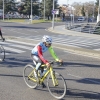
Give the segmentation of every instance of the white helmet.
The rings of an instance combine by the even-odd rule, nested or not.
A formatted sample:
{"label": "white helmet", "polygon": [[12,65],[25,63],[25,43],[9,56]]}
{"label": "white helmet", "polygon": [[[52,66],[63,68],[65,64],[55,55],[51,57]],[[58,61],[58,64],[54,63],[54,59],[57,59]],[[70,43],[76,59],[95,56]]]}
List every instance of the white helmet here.
{"label": "white helmet", "polygon": [[42,41],[48,43],[48,44],[52,44],[52,38],[50,36],[44,35],[42,39]]}

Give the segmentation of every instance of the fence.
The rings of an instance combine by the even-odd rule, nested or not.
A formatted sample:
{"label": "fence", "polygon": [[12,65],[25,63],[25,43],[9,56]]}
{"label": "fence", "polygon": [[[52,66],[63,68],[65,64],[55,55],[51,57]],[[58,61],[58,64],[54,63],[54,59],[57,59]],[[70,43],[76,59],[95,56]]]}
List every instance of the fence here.
{"label": "fence", "polygon": [[67,23],[65,26],[66,29],[80,32],[88,33],[95,34],[99,34],[100,36],[100,26],[98,26],[94,23],[77,23],[75,24]]}

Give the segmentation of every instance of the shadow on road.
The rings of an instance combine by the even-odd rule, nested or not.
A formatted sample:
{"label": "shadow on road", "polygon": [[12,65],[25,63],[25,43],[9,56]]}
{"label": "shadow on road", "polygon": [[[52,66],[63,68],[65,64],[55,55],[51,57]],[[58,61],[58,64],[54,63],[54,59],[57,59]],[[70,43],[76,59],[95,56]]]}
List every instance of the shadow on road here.
{"label": "shadow on road", "polygon": [[14,28],[18,28],[31,29],[44,29],[46,28],[40,27],[35,27],[23,26],[2,26],[5,27]]}
{"label": "shadow on road", "polygon": [[19,56],[19,58],[15,57],[10,57],[4,58],[6,59],[2,62],[0,64],[1,67],[10,67],[8,68],[17,67],[23,67],[28,64],[31,63],[32,63],[32,62],[31,58],[27,57],[26,57],[24,60],[22,56]]}
{"label": "shadow on road", "polygon": [[67,66],[74,67],[91,67],[100,68],[100,65],[98,64],[99,65],[95,64],[84,63],[74,62],[76,63],[72,62],[64,62],[64,67],[69,67]]}
{"label": "shadow on road", "polygon": [[[96,100],[100,100],[100,93],[96,92],[89,91],[85,90],[73,89],[68,89],[65,97],[68,98],[73,98],[71,99],[77,98],[80,100],[82,99],[83,100],[83,98],[86,100],[91,100],[89,99]],[[79,98],[80,98],[81,99],[79,99]]]}

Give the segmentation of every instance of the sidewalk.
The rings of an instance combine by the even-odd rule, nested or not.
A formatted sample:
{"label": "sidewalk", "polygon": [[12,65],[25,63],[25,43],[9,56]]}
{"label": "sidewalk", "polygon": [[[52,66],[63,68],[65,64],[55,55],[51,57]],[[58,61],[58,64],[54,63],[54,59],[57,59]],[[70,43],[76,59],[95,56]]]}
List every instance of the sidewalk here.
{"label": "sidewalk", "polygon": [[63,26],[55,26],[53,30],[51,26],[48,30],[52,32],[62,34],[76,36],[81,36],[89,38],[97,39],[100,40],[100,35],[91,34],[79,32],[69,30],[65,29],[65,25],[61,25]]}
{"label": "sidewalk", "polygon": [[[92,38],[93,39],[100,40],[100,35],[91,34],[79,32],[77,32],[65,29],[65,25],[61,25],[63,26],[55,26],[53,30],[51,26],[48,30],[48,31],[55,32],[53,33],[68,35],[75,36],[79,36],[87,38]],[[100,59],[100,51],[96,51],[91,49],[81,48],[74,47],[68,46],[62,46],[64,47],[60,46],[61,48],[60,49],[66,50],[72,53],[86,56],[94,58],[96,58]]]}

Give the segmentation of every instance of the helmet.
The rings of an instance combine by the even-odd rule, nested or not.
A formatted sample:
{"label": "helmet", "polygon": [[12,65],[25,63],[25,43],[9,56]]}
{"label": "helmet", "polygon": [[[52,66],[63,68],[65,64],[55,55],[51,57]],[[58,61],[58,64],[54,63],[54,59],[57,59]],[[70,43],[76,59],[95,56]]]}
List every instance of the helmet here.
{"label": "helmet", "polygon": [[48,43],[48,44],[52,44],[52,38],[50,36],[44,35],[42,39],[42,41]]}

